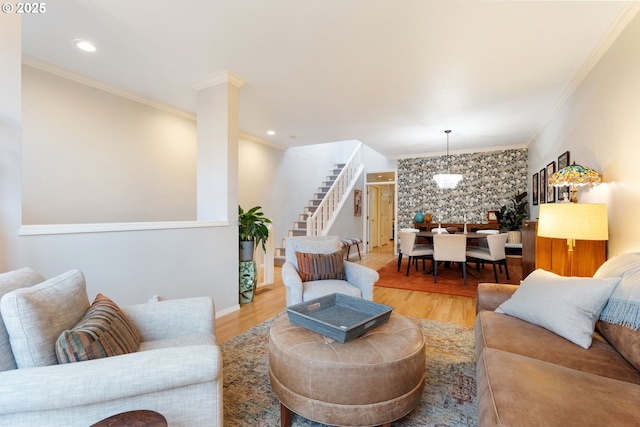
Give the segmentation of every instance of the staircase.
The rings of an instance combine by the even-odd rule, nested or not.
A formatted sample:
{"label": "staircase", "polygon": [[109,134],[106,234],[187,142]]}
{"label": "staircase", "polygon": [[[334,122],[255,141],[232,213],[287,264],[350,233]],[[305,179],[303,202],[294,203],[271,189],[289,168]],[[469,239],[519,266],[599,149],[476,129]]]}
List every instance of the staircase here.
{"label": "staircase", "polygon": [[[345,164],[335,164],[325,182],[318,188],[318,192],[314,194],[314,198],[309,201],[309,205],[305,207],[303,212],[294,223],[293,229],[289,229],[288,236],[316,236],[327,235],[336,219],[336,215],[346,203],[351,201],[350,197],[358,179],[364,171],[364,167],[362,163],[362,144],[360,143]],[[284,240],[282,246],[275,249],[274,264],[280,266],[284,263],[285,258]]]}
{"label": "staircase", "polygon": [[[330,174],[326,177],[326,181],[323,181],[317,192],[313,196],[308,205],[304,207],[303,213],[299,214],[298,219],[293,224],[293,228],[288,230],[288,236],[304,236],[308,235],[307,224],[308,224],[308,220],[316,211],[326,197],[331,188],[334,184],[346,164],[342,164],[337,164],[330,170]],[[285,255],[284,240],[283,240],[280,247],[276,248],[275,253],[274,262],[276,266],[281,266],[285,260]]]}

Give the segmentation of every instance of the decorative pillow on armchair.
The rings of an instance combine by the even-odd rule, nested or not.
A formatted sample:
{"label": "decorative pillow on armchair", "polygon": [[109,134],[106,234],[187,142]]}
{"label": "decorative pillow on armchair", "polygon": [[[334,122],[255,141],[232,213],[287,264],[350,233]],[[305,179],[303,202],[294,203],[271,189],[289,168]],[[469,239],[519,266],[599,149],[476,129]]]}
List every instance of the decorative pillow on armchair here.
{"label": "decorative pillow on armchair", "polygon": [[308,253],[296,252],[296,259],[298,266],[298,272],[303,282],[318,280],[346,280],[343,261],[344,251],[339,251],[329,254]]}
{"label": "decorative pillow on armchair", "polygon": [[55,346],[57,359],[61,363],[77,362],[113,356],[135,352],[140,345],[140,336],[135,326],[112,300],[99,293],[90,308],[82,319],[73,329],[64,331],[58,339]]}

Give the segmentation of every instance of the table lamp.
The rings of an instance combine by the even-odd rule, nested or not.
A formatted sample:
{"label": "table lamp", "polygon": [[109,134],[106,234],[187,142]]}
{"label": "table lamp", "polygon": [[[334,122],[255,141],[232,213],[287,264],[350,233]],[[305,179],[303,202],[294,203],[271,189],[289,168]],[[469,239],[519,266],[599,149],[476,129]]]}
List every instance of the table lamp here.
{"label": "table lamp", "polygon": [[572,276],[573,250],[576,240],[608,240],[608,224],[607,209],[606,204],[555,203],[540,205],[537,235],[543,237],[567,239],[569,269]]}
{"label": "table lamp", "polygon": [[602,182],[602,175],[590,167],[574,164],[563,168],[551,175],[548,179],[549,183],[555,187],[562,187],[566,186],[570,187],[570,200],[573,204],[578,202],[577,195],[577,187],[587,185],[594,186]]}

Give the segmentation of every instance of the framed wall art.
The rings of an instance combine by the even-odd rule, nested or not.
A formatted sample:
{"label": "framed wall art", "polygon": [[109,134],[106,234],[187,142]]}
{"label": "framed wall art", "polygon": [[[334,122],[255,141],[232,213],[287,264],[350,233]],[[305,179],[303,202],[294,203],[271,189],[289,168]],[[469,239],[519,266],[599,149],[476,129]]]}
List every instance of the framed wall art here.
{"label": "framed wall art", "polygon": [[566,151],[558,157],[558,162],[557,166],[559,171],[564,168],[568,166],[569,166],[570,158],[569,151]]}
{"label": "framed wall art", "polygon": [[546,187],[547,189],[546,180],[546,169],[541,169],[539,173],[539,178],[540,182],[539,185],[539,203],[545,203],[546,201]]}
{"label": "framed wall art", "polygon": [[362,190],[360,190],[356,189],[355,191],[354,189],[354,217],[361,217],[362,215]]}
{"label": "framed wall art", "polygon": [[551,203],[555,202],[555,187],[548,182],[549,178],[556,172],[556,166],[555,161],[553,161],[547,165],[546,170],[545,180],[546,190],[546,202]]}
{"label": "framed wall art", "polygon": [[533,174],[532,183],[532,204],[534,205],[538,205],[539,183],[539,175],[540,174],[537,173]]}

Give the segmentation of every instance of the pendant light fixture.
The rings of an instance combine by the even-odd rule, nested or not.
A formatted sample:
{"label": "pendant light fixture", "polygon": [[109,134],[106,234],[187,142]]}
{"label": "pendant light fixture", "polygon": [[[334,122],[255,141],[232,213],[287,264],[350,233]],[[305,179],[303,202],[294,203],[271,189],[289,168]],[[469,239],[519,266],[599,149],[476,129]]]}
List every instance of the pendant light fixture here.
{"label": "pendant light fixture", "polygon": [[446,153],[447,163],[447,173],[441,173],[434,175],[433,179],[435,180],[439,188],[446,189],[454,189],[457,185],[464,177],[460,174],[452,174],[450,168],[449,145],[449,135],[451,132],[451,130],[445,130],[447,137],[447,149]]}

